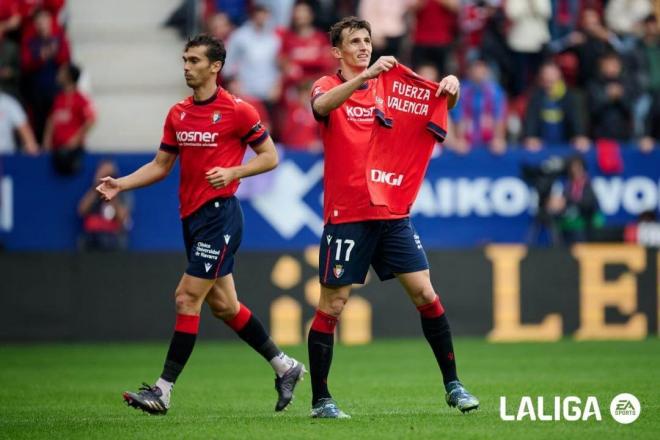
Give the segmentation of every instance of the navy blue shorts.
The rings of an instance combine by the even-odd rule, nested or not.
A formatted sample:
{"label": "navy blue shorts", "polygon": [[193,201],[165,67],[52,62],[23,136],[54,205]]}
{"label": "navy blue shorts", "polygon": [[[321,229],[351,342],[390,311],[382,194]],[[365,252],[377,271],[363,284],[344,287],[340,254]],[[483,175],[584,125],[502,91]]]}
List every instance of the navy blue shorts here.
{"label": "navy blue shorts", "polygon": [[221,198],[209,201],[189,216],[183,219],[183,234],[187,258],[189,263],[185,272],[192,276],[208,279],[214,279],[232,273],[235,255],[241,243],[243,227],[243,214],[237,197],[230,198]]}
{"label": "navy blue shorts", "polygon": [[321,284],[337,286],[364,283],[370,264],[382,281],[394,278],[395,274],[421,271],[429,268],[427,258],[410,218],[394,220],[376,220],[337,224],[326,224],[321,239],[319,262],[319,275]]}

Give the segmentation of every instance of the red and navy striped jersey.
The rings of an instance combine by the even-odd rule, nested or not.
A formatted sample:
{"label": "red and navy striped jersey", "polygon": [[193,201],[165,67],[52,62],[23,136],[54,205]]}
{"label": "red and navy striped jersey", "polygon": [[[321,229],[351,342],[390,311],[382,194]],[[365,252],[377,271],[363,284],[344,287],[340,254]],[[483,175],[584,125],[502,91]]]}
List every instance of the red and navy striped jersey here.
{"label": "red and navy striped jersey", "polygon": [[240,182],[236,181],[224,188],[214,189],[205,178],[205,172],[214,167],[230,168],[242,164],[247,145],[255,147],[265,141],[269,136],[253,106],[232,95],[220,87],[217,93],[208,100],[201,102],[194,101],[192,96],[172,106],[166,118],[160,149],[172,154],[179,154],[180,162],[180,184],[179,188],[180,214],[182,218],[187,217],[208,201],[220,197],[231,197],[236,191]]}

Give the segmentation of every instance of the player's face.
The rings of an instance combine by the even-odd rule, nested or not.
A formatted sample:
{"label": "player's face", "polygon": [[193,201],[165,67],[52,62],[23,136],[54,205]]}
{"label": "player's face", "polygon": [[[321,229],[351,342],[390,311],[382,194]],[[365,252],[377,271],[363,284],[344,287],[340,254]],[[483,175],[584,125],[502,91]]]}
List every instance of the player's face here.
{"label": "player's face", "polygon": [[184,69],[184,74],[187,85],[194,89],[199,87],[211,81],[215,81],[216,76],[220,69],[220,62],[210,62],[206,54],[206,46],[189,47],[183,55]]}
{"label": "player's face", "polygon": [[334,49],[335,57],[339,59],[348,66],[356,68],[368,68],[372,51],[371,37],[366,29],[352,29],[346,28],[342,30],[342,37],[340,47]]}

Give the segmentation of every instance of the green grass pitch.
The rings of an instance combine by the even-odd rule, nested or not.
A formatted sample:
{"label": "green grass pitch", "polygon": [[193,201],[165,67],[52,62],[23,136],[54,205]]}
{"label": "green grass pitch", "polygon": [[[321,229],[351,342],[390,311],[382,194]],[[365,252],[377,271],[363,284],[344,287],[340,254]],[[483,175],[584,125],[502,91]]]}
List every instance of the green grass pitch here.
{"label": "green grass pitch", "polygon": [[[330,381],[331,389],[340,406],[354,417],[350,420],[313,420],[308,417],[311,391],[308,378],[299,385],[293,405],[284,413],[274,413],[275,394],[270,366],[243,344],[211,342],[202,338],[177,384],[169,414],[165,416],[150,416],[122,404],[121,391],[136,388],[143,381],[153,382],[160,371],[167,343],[133,344],[35,345],[0,347],[0,438],[125,439],[135,438],[200,439],[487,439],[660,439],[660,339],[637,342],[580,342],[566,341],[550,344],[491,344],[479,339],[457,339],[455,343],[460,379],[482,400],[479,411],[464,415],[446,406],[438,369],[424,340],[380,341],[367,346],[335,348],[334,365]],[[545,396],[547,406],[554,396],[597,396],[604,421],[538,421],[506,422],[499,419],[499,396],[508,396],[510,412],[515,412],[523,395]],[[640,418],[630,426],[616,423],[609,414],[610,399],[623,391],[636,395],[643,405]],[[287,348],[288,353],[306,360],[305,346]]]}

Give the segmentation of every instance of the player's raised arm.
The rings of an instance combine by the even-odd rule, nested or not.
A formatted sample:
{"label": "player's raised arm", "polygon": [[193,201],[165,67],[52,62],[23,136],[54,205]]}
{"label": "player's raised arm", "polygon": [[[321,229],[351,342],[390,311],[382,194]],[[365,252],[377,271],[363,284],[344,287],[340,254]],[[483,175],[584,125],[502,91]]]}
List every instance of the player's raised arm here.
{"label": "player's raised arm", "polygon": [[100,179],[101,183],[95,188],[104,200],[110,201],[120,192],[150,185],[163,179],[169,174],[176,160],[177,155],[160,149],[152,161],[144,165],[129,175],[116,179],[109,176],[104,177]]}
{"label": "player's raised arm", "polygon": [[387,71],[394,67],[397,63],[396,58],[392,56],[382,56],[371,66],[358,75],[337,86],[326,92],[313,101],[313,109],[316,114],[320,116],[326,116],[333,110],[340,106],[366,81],[370,79],[375,78],[383,72]]}

